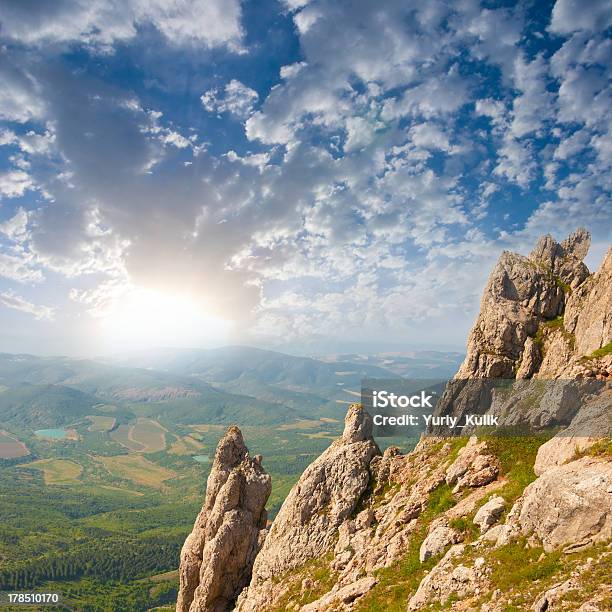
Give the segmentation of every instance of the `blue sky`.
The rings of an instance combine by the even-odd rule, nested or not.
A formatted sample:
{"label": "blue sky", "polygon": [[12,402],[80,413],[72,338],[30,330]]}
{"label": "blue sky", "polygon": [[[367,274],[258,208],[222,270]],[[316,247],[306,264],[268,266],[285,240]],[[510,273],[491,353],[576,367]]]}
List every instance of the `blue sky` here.
{"label": "blue sky", "polygon": [[610,84],[612,5],[606,1],[508,2],[447,1],[233,0],[58,0],[0,1],[0,350],[46,353],[92,354],[165,344],[205,346],[233,342],[314,350],[358,342],[380,346],[462,346],[490,269],[503,248],[527,253],[539,235],[549,232],[560,239],[581,225],[592,231],[593,243],[587,263],[595,269],[610,243],[612,139],[610,135]]}

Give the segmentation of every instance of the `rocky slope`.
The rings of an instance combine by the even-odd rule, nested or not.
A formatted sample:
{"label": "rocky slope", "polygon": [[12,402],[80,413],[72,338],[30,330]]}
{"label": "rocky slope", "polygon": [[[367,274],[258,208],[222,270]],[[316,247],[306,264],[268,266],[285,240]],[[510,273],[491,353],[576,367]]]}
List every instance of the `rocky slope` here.
{"label": "rocky slope", "polygon": [[[381,455],[371,436],[371,417],[358,406],[350,407],[343,436],[308,468],[288,496],[268,533],[261,531],[261,494],[254,512],[241,514],[249,543],[239,555],[219,557],[226,548],[216,543],[221,525],[235,525],[232,505],[220,502],[222,485],[245,463],[241,450],[230,459],[215,461],[203,510],[182,554],[179,610],[300,610],[307,612],[330,610],[414,610],[437,609],[500,611],[513,610],[579,610],[583,612],[612,609],[612,465],[611,432],[612,394],[607,380],[612,372],[610,352],[612,311],[612,252],[608,255],[600,271],[591,276],[582,261],[589,247],[589,234],[580,230],[560,244],[545,236],[528,257],[504,252],[485,289],[480,314],[469,339],[467,355],[454,384],[450,384],[440,410],[459,414],[473,399],[474,382],[494,376],[510,380],[511,390],[479,400],[483,411],[498,410],[534,427],[531,436],[474,435],[470,437],[425,436],[408,455],[391,446]],[[558,423],[565,428],[553,438],[537,433],[541,423]],[[533,402],[533,381],[546,383],[550,379],[557,381]],[[263,488],[261,467],[246,460]],[[571,384],[580,381],[578,401]],[[254,563],[251,556],[266,536]]]}

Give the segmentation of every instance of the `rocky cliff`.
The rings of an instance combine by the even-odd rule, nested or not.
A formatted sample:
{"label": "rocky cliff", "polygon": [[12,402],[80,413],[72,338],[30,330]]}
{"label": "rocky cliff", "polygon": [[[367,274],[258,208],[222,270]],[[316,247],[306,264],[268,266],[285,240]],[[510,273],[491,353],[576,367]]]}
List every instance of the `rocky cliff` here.
{"label": "rocky cliff", "polygon": [[[425,436],[410,454],[391,446],[381,455],[371,435],[371,417],[357,405],[350,407],[342,436],[307,469],[291,491],[267,534],[262,528],[262,512],[269,485],[258,461],[248,459],[243,446],[229,441],[239,437],[232,429],[219,445],[202,512],[182,552],[179,610],[218,610],[235,608],[242,611],[407,610],[444,609],[500,612],[508,610],[579,610],[583,612],[612,609],[612,589],[609,578],[612,565],[612,394],[608,380],[611,374],[612,252],[596,274],[590,274],[582,262],[589,247],[589,235],[581,229],[560,244],[544,236],[529,256],[503,253],[484,291],[480,314],[469,338],[467,356],[454,382],[450,383],[440,410],[455,413],[465,409],[475,381],[496,377],[509,380],[510,386],[503,394],[491,393],[481,407],[485,411],[502,411],[533,428],[529,436],[503,436],[483,433],[469,437]],[[221,490],[239,473],[257,483],[254,506],[249,495],[235,495],[231,504]],[[248,544],[237,548],[237,537],[218,537],[227,524],[230,533],[246,533]],[[564,427],[555,437],[537,432],[543,422]],[[533,384],[554,379],[554,387],[541,387],[537,402],[533,401]],[[241,552],[228,557],[223,540]],[[576,400],[574,382],[581,395]]]}

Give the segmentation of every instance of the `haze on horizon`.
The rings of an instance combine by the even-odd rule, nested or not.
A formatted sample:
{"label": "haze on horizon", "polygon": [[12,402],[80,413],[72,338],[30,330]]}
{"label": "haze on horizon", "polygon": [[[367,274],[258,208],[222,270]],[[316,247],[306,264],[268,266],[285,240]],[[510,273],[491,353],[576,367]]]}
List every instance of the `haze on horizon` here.
{"label": "haze on horizon", "polygon": [[594,236],[587,266],[596,270],[611,241],[612,138],[610,133],[612,4],[604,0],[519,3],[433,0],[426,3],[400,1],[266,0],[254,4],[237,0],[117,2],[67,0],[61,3],[0,1],[0,351],[89,356],[164,346],[197,347],[244,344],[303,353],[431,348],[462,349],[490,269],[504,248],[528,253],[539,236],[550,232],[559,240],[582,225]]}

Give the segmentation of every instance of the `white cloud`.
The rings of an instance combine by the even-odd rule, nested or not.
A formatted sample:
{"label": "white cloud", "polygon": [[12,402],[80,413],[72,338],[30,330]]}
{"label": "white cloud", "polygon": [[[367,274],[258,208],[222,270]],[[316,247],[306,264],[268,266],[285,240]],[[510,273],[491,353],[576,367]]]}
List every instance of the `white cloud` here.
{"label": "white cloud", "polygon": [[224,89],[221,93],[217,88],[206,91],[201,97],[201,101],[205,109],[211,113],[230,113],[240,118],[245,118],[252,114],[254,105],[256,104],[259,98],[257,92],[235,79],[233,79],[226,84]]}
{"label": "white cloud", "polygon": [[0,233],[4,234],[6,237],[13,241],[22,241],[28,236],[27,228],[29,220],[29,215],[27,211],[22,208],[19,208],[13,217],[4,222],[0,223]]}
{"label": "white cloud", "polygon": [[346,122],[347,138],[344,147],[344,151],[347,152],[362,149],[370,144],[375,139],[376,131],[384,127],[382,123],[373,121],[362,117],[347,117]]}
{"label": "white cloud", "polygon": [[449,140],[448,135],[436,125],[431,123],[422,123],[413,126],[410,130],[410,137],[413,143],[418,146],[429,149],[436,149],[448,152],[452,149]]}
{"label": "white cloud", "polygon": [[280,69],[280,77],[283,79],[290,79],[296,76],[302,69],[306,67],[307,64],[304,62],[298,62],[288,65],[282,66]]}
{"label": "white cloud", "polygon": [[514,137],[520,138],[539,130],[545,121],[552,119],[554,115],[553,100],[553,94],[547,88],[548,66],[543,56],[539,55],[530,63],[520,54],[514,62],[514,79],[515,87],[522,93],[513,100],[512,122],[510,128]]}
{"label": "white cloud", "polygon": [[463,106],[469,99],[469,88],[466,78],[459,75],[457,67],[453,65],[446,74],[439,74],[423,83],[406,91],[399,99],[395,99],[385,102],[382,116],[386,119],[395,119],[410,114],[420,114],[426,117],[433,117],[455,112]]}
{"label": "white cloud", "polygon": [[38,320],[50,320],[54,318],[54,309],[47,306],[35,304],[12,292],[9,291],[0,293],[0,303],[6,307],[12,309],[31,315]]}
{"label": "white cloud", "polygon": [[558,34],[569,34],[578,30],[595,31],[603,31],[612,25],[612,6],[608,0],[557,0],[553,8],[550,26],[551,31]]}
{"label": "white cloud", "polygon": [[10,170],[0,173],[0,196],[9,198],[22,197],[27,190],[35,189],[35,183],[30,175],[22,170]]}
{"label": "white cloud", "polygon": [[0,0],[0,22],[4,35],[21,42],[32,45],[76,41],[104,49],[119,41],[126,41],[135,37],[140,27],[152,24],[172,46],[191,44],[211,47],[228,44],[237,47],[242,37],[240,1],[236,0],[208,0],[204,2],[188,0],[129,0],[120,2],[116,0],[65,0],[61,2],[42,2],[35,5],[16,3],[11,0]]}
{"label": "white cloud", "polygon": [[522,187],[527,187],[535,175],[537,167],[532,155],[529,142],[522,142],[514,138],[508,134],[504,138],[502,143],[498,150],[499,159],[494,171],[497,176],[504,177],[508,180],[516,183]]}
{"label": "white cloud", "polygon": [[33,267],[32,257],[26,254],[13,255],[5,253],[0,253],[0,277],[23,283],[34,283],[43,280],[43,275],[41,271]]}
{"label": "white cloud", "polygon": [[[0,81],[2,85],[0,89],[0,120],[16,121],[22,123],[34,119],[38,119],[43,116],[45,105],[42,98],[39,85],[32,75],[17,66],[6,50],[0,46]],[[0,33],[2,30],[2,22],[0,18]]]}
{"label": "white cloud", "polygon": [[554,153],[553,158],[559,160],[567,160],[576,155],[586,147],[589,143],[590,136],[588,130],[580,129],[570,136],[561,140]]}

